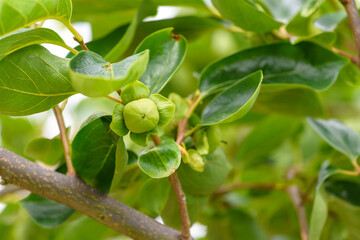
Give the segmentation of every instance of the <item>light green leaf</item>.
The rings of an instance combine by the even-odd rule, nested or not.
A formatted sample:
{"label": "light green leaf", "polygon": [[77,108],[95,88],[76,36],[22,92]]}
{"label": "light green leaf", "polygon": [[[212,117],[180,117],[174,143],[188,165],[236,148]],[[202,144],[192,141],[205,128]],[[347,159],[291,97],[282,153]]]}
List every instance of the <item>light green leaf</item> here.
{"label": "light green leaf", "polygon": [[212,2],[217,9],[225,18],[230,20],[234,22],[238,26],[245,30],[262,33],[271,31],[272,30],[278,28],[282,25],[281,23],[276,21],[270,16],[266,13],[259,10],[252,5],[246,0],[212,0]]}
{"label": "light green leaf", "polygon": [[44,28],[38,28],[36,29],[24,29],[9,35],[0,39],[0,60],[1,60],[8,55],[20,49],[28,46],[37,44],[46,43],[58,45],[70,50],[70,49],[65,43],[62,39],[57,33],[50,29]]}
{"label": "light green leaf", "polygon": [[179,166],[181,162],[181,153],[178,146],[174,141],[169,139],[164,139],[161,144],[151,149],[143,151],[140,155],[138,164],[139,164],[140,169],[148,175],[153,178],[162,178],[167,177],[173,173]]}
{"label": "light green leaf", "polygon": [[110,125],[111,130],[120,136],[124,136],[128,134],[129,131],[126,126],[125,123],[124,119],[123,114],[124,105],[120,103],[115,105],[113,113],[112,121]]}
{"label": "light green leaf", "polygon": [[156,217],[160,214],[163,209],[168,198],[168,195],[171,188],[171,186],[168,180],[166,179],[148,179],[141,188],[139,197],[141,206],[144,212],[148,215],[152,217]]}
{"label": "light green leaf", "polygon": [[69,60],[57,57],[53,55],[43,47],[38,45],[34,45],[19,50],[9,55],[0,61],[0,114],[13,115],[28,115],[48,110],[65,99],[76,93],[72,88],[68,74],[68,64]]}
{"label": "light green leaf", "polygon": [[285,23],[287,23],[300,11],[303,4],[306,0],[263,0],[263,1],[269,9],[276,20]]}
{"label": "light green leaf", "polygon": [[344,11],[339,11],[337,12],[333,12],[325,14],[318,18],[313,22],[314,26],[324,31],[330,32],[328,31],[334,31],[338,26],[347,16],[346,12]]}
{"label": "light green leaf", "polygon": [[336,41],[336,34],[332,32],[323,32],[319,34],[302,37],[297,38],[295,42],[296,43],[303,41],[307,41],[315,43],[321,45],[330,47],[334,45]]}
{"label": "light green leaf", "polygon": [[138,10],[131,23],[127,29],[125,33],[121,39],[106,56],[105,59],[110,62],[114,62],[120,59],[130,45],[134,37],[139,24],[141,23],[143,19],[149,16],[151,16],[156,15],[157,11],[157,5],[153,4],[151,0],[143,0],[141,4],[138,9]]}
{"label": "light green leaf", "polygon": [[187,43],[184,37],[180,35],[175,35],[173,32],[173,28],[167,28],[158,31],[150,35],[142,41],[134,53],[138,53],[148,49],[150,50],[149,63],[148,67],[144,75],[139,79],[150,89],[150,94],[159,93],[161,90],[167,83],[173,75],[180,67],[184,59],[187,47]]}
{"label": "light green leaf", "polygon": [[112,182],[114,174],[116,154],[116,142],[113,135],[112,136],[109,127],[111,120],[111,116],[93,115],[84,123],[82,127],[76,135],[72,143],[71,157],[74,168],[78,175],[93,186],[104,192],[108,192]]}
{"label": "light green leaf", "polygon": [[28,197],[23,199],[20,203],[27,211],[33,220],[39,224],[44,227],[51,228],[55,227],[61,224],[69,218],[75,211],[73,209],[56,202],[47,199],[32,193]]}
{"label": "light green leaf", "polygon": [[320,6],[324,1],[325,0],[307,0],[305,3],[301,12],[301,16],[304,17],[308,17],[314,13]]}
{"label": "light green leaf", "polygon": [[189,165],[185,164],[181,164],[177,172],[183,188],[185,192],[195,195],[207,195],[212,193],[224,183],[230,171],[231,167],[223,150],[218,148],[214,153],[202,156],[206,163],[205,168],[203,172],[198,172],[192,169]]}
{"label": "light green leaf", "polygon": [[311,214],[310,223],[309,236],[309,240],[319,240],[328,215],[328,209],[326,195],[325,191],[323,189],[323,185],[326,180],[330,177],[338,173],[339,173],[339,169],[329,165],[328,161],[324,162],[320,171],[318,180],[316,188],[315,198]]}
{"label": "light green leaf", "polygon": [[203,72],[200,79],[200,90],[209,94],[216,92],[231,84],[237,79],[239,79],[257,70],[262,69],[264,77],[263,84],[277,83],[298,84],[306,85],[317,90],[324,90],[331,86],[336,80],[340,69],[349,61],[342,58],[325,48],[310,42],[302,42],[295,45],[288,43],[279,43],[263,46],[242,51],[209,65]]}
{"label": "light green leaf", "polygon": [[174,115],[174,120],[176,121],[180,121],[186,117],[189,107],[189,103],[177,93],[170,93],[168,97],[170,101],[171,101],[176,105]]}
{"label": "light green leaf", "polygon": [[25,0],[0,0],[0,36],[2,36],[12,32],[18,29],[23,28],[31,24],[48,19],[54,19],[59,21],[66,25],[73,34],[78,38],[78,34],[75,29],[71,26],[70,21],[71,16],[72,12],[72,4],[70,0]]}
{"label": "light green leaf", "polygon": [[324,113],[323,105],[319,95],[316,91],[309,87],[303,85],[289,84],[265,84],[261,87],[261,91],[252,110],[267,113],[277,113],[288,116],[304,117],[309,116],[322,116]]}
{"label": "light green leaf", "polygon": [[349,157],[351,161],[356,161],[356,160],[360,153],[360,136],[355,132],[351,129],[339,121],[334,119],[326,120],[320,119],[316,119],[308,118],[308,122],[317,133],[329,144],[334,148],[339,151],[343,153]]}
{"label": "light green leaf", "polygon": [[25,150],[25,155],[30,158],[36,160],[38,160],[46,164],[51,166],[56,164],[61,160],[64,158],[64,153],[62,143],[60,137],[56,137],[52,139],[42,138],[38,138],[31,141],[27,146]]}
{"label": "light green leaf", "polygon": [[172,119],[174,115],[175,109],[175,104],[163,96],[159,94],[153,94],[155,95],[151,95],[149,98],[154,101],[157,107],[159,114],[159,119],[158,126],[162,127],[167,125]]}
{"label": "light green leaf", "polygon": [[70,60],[70,74],[72,83],[75,89],[86,96],[95,97],[106,96],[112,92],[120,89],[126,85],[137,80],[145,72],[148,61],[148,49],[138,54],[129,57],[117,63],[112,64],[106,61],[99,55],[93,52],[87,51],[82,51]]}
{"label": "light green leaf", "polygon": [[250,110],[253,105],[260,90],[260,86],[262,81],[263,76],[261,71],[258,71],[239,80],[230,86],[218,95],[207,105],[202,114],[201,119],[201,125],[209,125],[222,123],[226,123],[234,121],[242,117]]}
{"label": "light green leaf", "polygon": [[111,188],[115,187],[120,181],[124,173],[128,163],[128,154],[124,141],[122,137],[120,137],[117,143],[116,149],[115,164],[115,169],[114,174],[111,185]]}

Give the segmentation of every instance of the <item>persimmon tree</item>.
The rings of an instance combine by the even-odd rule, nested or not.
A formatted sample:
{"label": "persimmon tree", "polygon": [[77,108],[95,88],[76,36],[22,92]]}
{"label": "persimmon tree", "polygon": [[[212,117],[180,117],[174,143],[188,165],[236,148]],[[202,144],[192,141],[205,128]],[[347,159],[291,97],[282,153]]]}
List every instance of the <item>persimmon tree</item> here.
{"label": "persimmon tree", "polygon": [[[0,213],[0,239],[7,239],[193,239],[189,230],[196,221],[208,227],[203,239],[215,240],[220,239],[297,239],[308,240],[331,239],[359,239],[360,145],[357,96],[360,79],[360,27],[358,11],[354,0],[315,1],[311,0],[213,0],[205,4],[202,0],[145,0],[139,1],[77,0],[0,0],[0,121],[1,125],[0,174],[3,186],[0,197],[7,207]],[[72,105],[71,96],[77,94],[86,96],[82,102],[88,101],[87,107],[73,111],[74,119],[80,119],[82,114],[88,116],[79,129],[67,124],[62,112]],[[42,136],[43,121],[23,117],[47,111],[54,114],[60,134],[50,139]],[[79,46],[71,48],[56,31],[41,26],[47,19],[55,19],[71,32]],[[154,20],[147,17],[156,16],[159,6],[173,6],[180,10],[179,15],[168,19]],[[93,40],[87,42],[71,23],[84,21],[91,24]],[[69,55],[65,58],[53,55],[43,44],[59,45]],[[154,220],[160,216],[164,224]]]}

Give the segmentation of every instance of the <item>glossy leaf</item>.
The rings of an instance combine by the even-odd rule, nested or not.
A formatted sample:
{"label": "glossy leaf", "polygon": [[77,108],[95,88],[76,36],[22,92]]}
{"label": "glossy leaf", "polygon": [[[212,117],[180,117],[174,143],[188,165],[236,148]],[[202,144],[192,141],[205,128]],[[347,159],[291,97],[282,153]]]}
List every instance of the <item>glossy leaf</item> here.
{"label": "glossy leaf", "polygon": [[181,153],[178,146],[174,141],[169,139],[164,139],[161,144],[151,149],[143,151],[140,155],[138,164],[139,164],[140,169],[148,175],[153,178],[163,178],[168,176],[175,172],[175,171],[179,166],[181,162]]}
{"label": "glossy leaf", "polygon": [[62,143],[60,137],[56,137],[52,139],[43,138],[39,138],[35,139],[28,144],[25,150],[25,155],[30,158],[36,160],[38,160],[48,165],[54,165],[64,158],[64,153]]}
{"label": "glossy leaf", "polygon": [[112,180],[111,187],[112,188],[116,186],[121,180],[122,178],[128,163],[128,158],[129,158],[128,154],[124,141],[122,137],[120,137],[118,141],[116,146],[115,165],[114,175]]}
{"label": "glossy leaf", "polygon": [[198,172],[194,170],[186,164],[182,164],[178,170],[178,175],[182,185],[184,191],[193,195],[207,195],[212,193],[224,183],[230,171],[231,167],[227,160],[225,153],[219,147],[213,154],[203,155],[203,158],[206,163],[205,168],[203,172]]}
{"label": "glossy leaf", "polygon": [[339,169],[332,166],[330,166],[328,162],[324,162],[320,171],[319,176],[316,187],[315,198],[311,214],[309,230],[309,240],[319,240],[327,218],[328,214],[328,206],[326,196],[326,194],[322,188],[325,181],[332,176],[339,173]]}
{"label": "glossy leaf", "polygon": [[171,188],[171,186],[168,180],[166,179],[148,179],[144,184],[140,192],[140,197],[139,195],[140,202],[144,212],[152,217],[157,217],[163,209],[168,198],[168,195]]}
{"label": "glossy leaf", "polygon": [[138,26],[142,21],[142,20],[148,16],[151,16],[156,15],[157,11],[157,5],[153,4],[151,0],[143,0],[136,13],[131,23],[127,29],[125,33],[121,39],[106,56],[105,59],[110,62],[114,62],[120,59],[121,57],[130,45],[135,35]]}
{"label": "glossy leaf", "polygon": [[187,47],[187,43],[184,37],[180,35],[175,35],[172,28],[165,28],[167,29],[160,30],[150,35],[142,41],[136,50],[135,53],[141,52],[147,49],[150,51],[148,68],[144,74],[140,79],[149,89],[151,94],[159,93],[161,90],[167,83],[173,75],[180,67],[184,59]]}
{"label": "glossy leaf", "polygon": [[333,12],[325,14],[318,18],[314,21],[314,26],[324,31],[332,31],[336,29],[340,23],[341,22],[347,17],[347,15],[345,11],[340,11],[336,12]]}
{"label": "glossy leaf", "polygon": [[303,4],[306,0],[263,0],[263,1],[269,9],[276,20],[285,23],[287,23],[300,11]]}
{"label": "glossy leaf", "polygon": [[174,115],[175,109],[175,104],[163,96],[159,94],[155,94],[148,97],[154,102],[157,107],[159,114],[159,119],[158,126],[162,127],[167,125],[172,119]]}
{"label": "glossy leaf", "polygon": [[128,134],[129,131],[126,126],[125,123],[123,115],[124,105],[120,103],[115,105],[113,113],[112,121],[110,125],[111,130],[120,136],[124,136]]}
{"label": "glossy leaf", "polygon": [[80,176],[86,181],[103,192],[108,192],[113,179],[116,157],[116,141],[114,144],[114,139],[109,130],[109,126],[111,121],[111,116],[94,115],[87,120],[76,135],[72,143],[72,148],[71,157],[74,168],[79,176]]}
{"label": "glossy leaf", "polygon": [[148,61],[148,51],[146,50],[138,54],[129,57],[117,63],[112,64],[106,61],[99,55],[93,52],[87,51],[82,51],[70,60],[70,74],[72,83],[75,89],[86,96],[95,97],[106,96],[112,92],[120,89],[126,85],[137,80],[145,72]]}
{"label": "glossy leaf", "polygon": [[72,9],[72,5],[70,0],[54,0],[50,1],[46,0],[2,0],[0,3],[0,17],[1,21],[0,26],[0,36],[2,36],[21,28],[23,28],[33,23],[47,19],[55,19],[63,23],[68,26],[70,25],[70,21]]}
{"label": "glossy leaf", "polygon": [[69,49],[69,48],[62,39],[57,33],[50,29],[44,28],[39,28],[35,29],[26,29],[20,30],[12,34],[2,38],[0,38],[0,60],[1,60],[8,55],[22,48],[32,45],[46,43],[58,45],[63,47]]}
{"label": "glossy leaf", "polygon": [[254,103],[260,90],[261,81],[263,76],[260,70],[237,81],[222,92],[218,95],[207,105],[202,114],[201,119],[201,125],[209,125],[222,123],[226,123],[234,121],[242,117],[250,110]]}
{"label": "glossy leaf", "polygon": [[324,1],[325,0],[307,0],[305,3],[301,12],[301,16],[304,17],[308,17],[316,11]]}
{"label": "glossy leaf", "polygon": [[334,148],[348,156],[352,161],[356,161],[356,159],[360,153],[360,136],[355,132],[351,129],[339,121],[334,119],[327,120],[319,119],[313,119],[309,118],[308,121],[314,130],[329,144]]}
{"label": "glossy leaf", "polygon": [[0,61],[0,114],[13,115],[28,115],[48,110],[65,99],[76,93],[72,88],[68,74],[68,59],[59,58],[53,55],[43,47],[38,45],[34,45],[19,50],[9,55]]}
{"label": "glossy leaf", "polygon": [[264,79],[263,84],[277,83],[298,84],[306,85],[317,90],[324,90],[331,86],[335,81],[341,68],[347,63],[347,61],[323,47],[309,42],[302,42],[295,45],[288,43],[278,43],[250,49],[242,51],[209,65],[203,72],[200,79],[200,90],[209,94],[217,91],[233,83],[235,79],[239,79],[259,69],[263,70]]}
{"label": "glossy leaf", "polygon": [[243,0],[212,0],[212,2],[217,9],[225,18],[230,20],[240,27],[245,30],[262,33],[267,32],[280,27],[281,23],[276,21],[270,16],[264,12],[261,11],[256,8],[247,1]]}
{"label": "glossy leaf", "polygon": [[50,228],[55,227],[61,224],[69,218],[75,211],[73,209],[56,202],[47,199],[32,193],[28,197],[23,199],[20,203],[27,211],[33,220],[39,224],[44,227]]}
{"label": "glossy leaf", "polygon": [[253,110],[266,113],[276,113],[288,116],[304,117],[307,116],[323,116],[324,112],[323,105],[319,95],[316,91],[309,87],[301,85],[281,84],[268,84],[262,86],[260,93],[254,105]]}

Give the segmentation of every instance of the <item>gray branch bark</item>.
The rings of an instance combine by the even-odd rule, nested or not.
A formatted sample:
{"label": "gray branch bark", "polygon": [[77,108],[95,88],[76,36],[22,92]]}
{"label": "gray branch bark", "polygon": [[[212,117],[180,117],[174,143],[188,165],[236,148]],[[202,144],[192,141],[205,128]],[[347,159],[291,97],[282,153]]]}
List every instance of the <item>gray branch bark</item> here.
{"label": "gray branch bark", "polygon": [[159,223],[151,218],[91,187],[75,176],[67,176],[42,167],[15,154],[1,147],[0,148],[0,175],[3,182],[10,183],[44,197],[55,201],[70,207],[121,233],[130,237],[136,240],[178,240],[180,232]]}

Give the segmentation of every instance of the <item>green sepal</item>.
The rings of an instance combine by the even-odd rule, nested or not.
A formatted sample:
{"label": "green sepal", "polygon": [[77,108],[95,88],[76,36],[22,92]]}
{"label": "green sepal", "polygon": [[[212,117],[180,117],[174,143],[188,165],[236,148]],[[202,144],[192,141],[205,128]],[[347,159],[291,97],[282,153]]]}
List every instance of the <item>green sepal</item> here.
{"label": "green sepal", "polygon": [[198,172],[203,172],[205,167],[205,163],[203,158],[200,154],[199,152],[194,149],[189,149],[188,152],[189,158],[188,165],[194,170]]}
{"label": "green sepal", "polygon": [[129,103],[129,102],[143,98],[147,98],[149,96],[150,92],[148,88],[142,83],[138,81],[134,81],[136,82],[131,83],[124,87],[124,88],[121,93],[121,98],[124,103],[125,104]]}
{"label": "green sepal", "polygon": [[202,128],[194,133],[193,138],[196,148],[199,153],[203,155],[209,153],[209,142],[207,136],[207,135],[204,129]]}
{"label": "green sepal", "polygon": [[148,141],[152,135],[154,135],[158,133],[158,129],[156,128],[153,129],[147,132],[142,133],[138,133],[130,132],[130,137],[133,142],[141,146],[146,147],[148,145]]}
{"label": "green sepal", "polygon": [[172,119],[174,115],[175,111],[175,104],[163,96],[159,94],[155,94],[148,97],[152,100],[153,100],[157,107],[159,112],[159,119],[158,126],[162,127],[167,125]]}
{"label": "green sepal", "polygon": [[129,130],[126,127],[123,115],[124,105],[120,103],[115,105],[113,113],[112,121],[110,125],[111,130],[115,133],[120,136],[124,136],[128,134]]}

